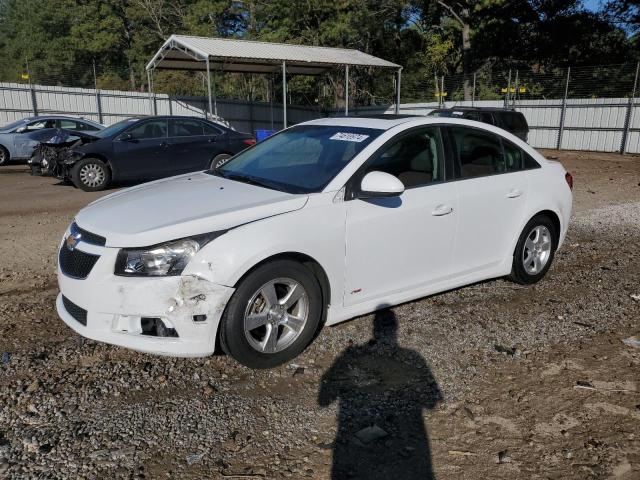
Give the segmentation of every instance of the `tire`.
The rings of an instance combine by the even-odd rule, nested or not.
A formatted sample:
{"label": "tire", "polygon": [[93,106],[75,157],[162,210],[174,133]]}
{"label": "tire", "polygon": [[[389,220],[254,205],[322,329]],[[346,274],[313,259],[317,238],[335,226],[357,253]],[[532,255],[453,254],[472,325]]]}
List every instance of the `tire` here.
{"label": "tire", "polygon": [[[322,294],[318,280],[308,268],[297,262],[289,260],[278,260],[259,266],[242,280],[227,306],[221,320],[220,341],[222,349],[237,361],[250,368],[259,369],[271,368],[282,364],[294,358],[302,352],[313,339],[321,319],[323,310]],[[285,303],[288,297],[292,300],[289,304]]]}
{"label": "tire", "polygon": [[87,192],[104,190],[110,184],[111,178],[111,172],[107,165],[100,160],[92,158],[87,158],[81,160],[72,167],[71,178],[75,186]]}
{"label": "tire", "polygon": [[514,282],[522,284],[535,284],[543,278],[552,264],[558,243],[558,233],[552,220],[546,215],[536,215],[525,226],[518,240],[513,257],[512,271],[510,277]]}
{"label": "tire", "polygon": [[214,170],[218,168],[224,164],[228,159],[232,157],[232,155],[230,154],[223,153],[215,156],[212,161],[210,166],[210,170]]}
{"label": "tire", "polygon": [[6,148],[0,145],[0,166],[5,165],[9,162],[10,158],[10,154]]}

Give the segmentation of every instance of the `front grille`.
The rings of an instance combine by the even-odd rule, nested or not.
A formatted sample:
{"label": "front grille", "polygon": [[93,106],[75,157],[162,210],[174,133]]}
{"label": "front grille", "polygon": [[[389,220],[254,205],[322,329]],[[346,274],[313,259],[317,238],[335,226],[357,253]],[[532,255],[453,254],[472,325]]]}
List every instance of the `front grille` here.
{"label": "front grille", "polygon": [[80,251],[76,249],[72,250],[67,249],[66,242],[61,248],[59,254],[59,264],[62,271],[67,276],[78,279],[85,279],[89,274],[92,269],[99,258],[99,256]]}
{"label": "front grille", "polygon": [[85,326],[87,325],[87,311],[76,305],[64,296],[62,296],[63,304],[66,310],[74,319],[80,323]]}
{"label": "front grille", "polygon": [[102,236],[90,232],[80,227],[74,222],[71,228],[72,233],[75,231],[81,235],[80,240],[84,242],[100,246],[104,246],[106,243],[106,238]]}

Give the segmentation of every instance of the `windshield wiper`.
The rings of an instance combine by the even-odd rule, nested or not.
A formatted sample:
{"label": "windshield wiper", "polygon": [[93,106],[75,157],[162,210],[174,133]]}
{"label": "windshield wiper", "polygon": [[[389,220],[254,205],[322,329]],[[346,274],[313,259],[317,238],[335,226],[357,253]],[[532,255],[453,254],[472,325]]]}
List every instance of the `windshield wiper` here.
{"label": "windshield wiper", "polygon": [[233,180],[252,185],[270,189],[275,190],[282,191],[282,187],[275,183],[270,182],[267,180],[250,176],[245,174],[223,173],[219,171],[215,171],[214,175],[220,176],[227,179]]}

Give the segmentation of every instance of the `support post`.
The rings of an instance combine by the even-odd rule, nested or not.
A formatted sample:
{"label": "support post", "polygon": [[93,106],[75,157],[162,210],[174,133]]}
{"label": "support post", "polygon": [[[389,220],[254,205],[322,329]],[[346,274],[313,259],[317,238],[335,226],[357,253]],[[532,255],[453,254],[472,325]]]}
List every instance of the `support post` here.
{"label": "support post", "polygon": [[282,81],[283,93],[282,91],[283,99],[283,129],[287,127],[287,91],[286,68],[286,63],[284,60],[282,63]]}
{"label": "support post", "polygon": [[153,114],[153,107],[152,92],[152,88],[151,71],[147,69],[148,87],[148,94],[149,102],[150,114]]}
{"label": "support post", "polygon": [[98,122],[103,125],[103,117],[101,103],[100,93],[98,89],[97,80],[96,68],[95,59],[93,59],[93,66],[94,86],[96,102],[96,106],[98,118]]}
{"label": "support post", "polygon": [[562,106],[558,136],[556,148],[560,150],[562,146],[562,139],[563,135],[566,112],[568,89],[570,78],[570,67],[568,67],[566,81],[565,86],[565,90],[563,99]]}
{"label": "support post", "polygon": [[508,76],[508,83],[507,90],[505,98],[505,108],[508,108],[509,104],[510,97],[511,79],[511,69],[509,69]]}
{"label": "support post", "polygon": [[473,76],[473,80],[472,99],[472,106],[475,106],[475,100],[476,82],[476,72],[474,72]]}
{"label": "support post", "polygon": [[445,100],[445,95],[444,75],[442,75],[441,80],[441,89],[442,107],[444,108],[446,107]]}
{"label": "support post", "polygon": [[345,116],[349,116],[349,65],[345,65]]}
{"label": "support post", "polygon": [[514,108],[515,110],[516,104],[518,91],[519,81],[519,72],[520,71],[516,70],[515,80],[514,87],[514,93],[512,101],[512,108]]}
{"label": "support post", "polygon": [[[211,81],[210,66],[209,58],[207,56],[206,63],[207,77],[208,99],[208,113],[212,115],[213,114],[212,97]],[[208,114],[205,118],[209,118]]]}
{"label": "support post", "polygon": [[620,151],[621,155],[622,154],[626,153],[627,144],[632,120],[636,93],[638,81],[638,77],[640,72],[640,62],[638,62],[636,66],[636,70],[632,92],[629,100],[625,117],[624,129],[622,139]]}
{"label": "support post", "polygon": [[29,66],[28,59],[25,59],[25,62],[27,71],[27,75],[29,84],[29,88],[32,102],[32,108],[33,114],[34,116],[38,116],[37,98],[36,97],[35,89],[32,83],[31,76],[31,74]]}
{"label": "support post", "polygon": [[274,83],[273,74],[271,74],[269,78],[269,91],[270,113],[270,128],[273,132],[274,128]]}
{"label": "support post", "polygon": [[397,72],[396,79],[396,93],[395,113],[397,116],[400,112],[400,108],[401,88],[401,74],[402,68],[399,68]]}
{"label": "support post", "polygon": [[438,81],[437,74],[434,74],[435,90],[438,101],[438,108],[442,107],[441,106],[441,94]]}

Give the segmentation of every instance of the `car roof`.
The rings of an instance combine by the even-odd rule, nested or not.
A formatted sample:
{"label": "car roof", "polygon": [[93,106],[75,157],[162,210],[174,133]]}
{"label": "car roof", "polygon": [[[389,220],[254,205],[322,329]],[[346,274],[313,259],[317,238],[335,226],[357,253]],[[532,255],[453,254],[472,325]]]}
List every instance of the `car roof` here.
{"label": "car roof", "polygon": [[521,113],[512,108],[490,107],[482,107],[460,106],[453,106],[455,107],[435,109],[434,111],[439,111],[437,112],[446,111],[485,111],[498,112],[502,112]]}
{"label": "car roof", "polygon": [[379,115],[351,116],[343,117],[335,117],[325,118],[304,122],[304,125],[316,125],[337,126],[352,127],[369,128],[383,130],[387,130],[401,124],[420,118],[428,118],[420,115],[403,115],[381,114]]}

